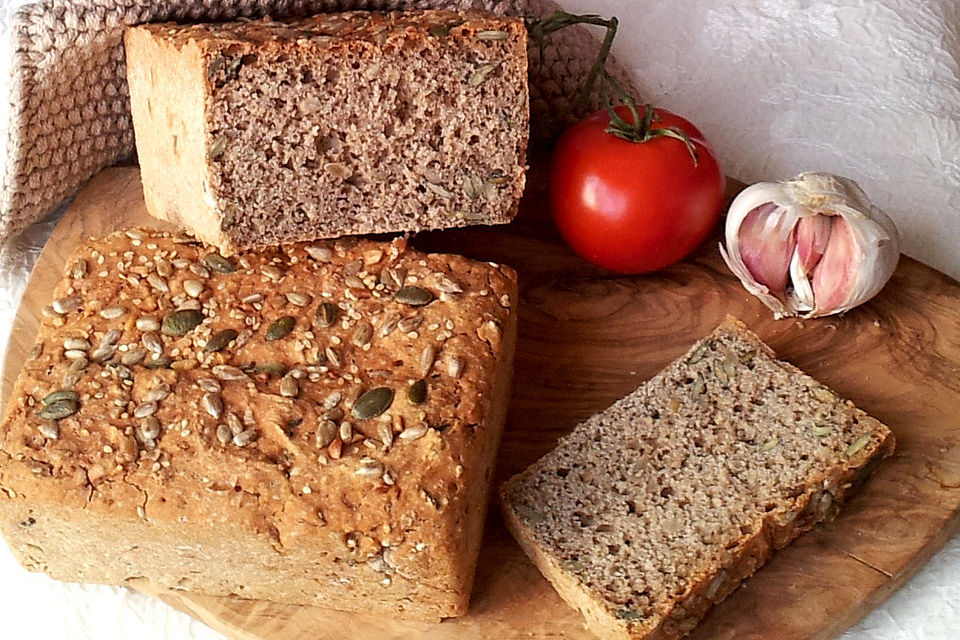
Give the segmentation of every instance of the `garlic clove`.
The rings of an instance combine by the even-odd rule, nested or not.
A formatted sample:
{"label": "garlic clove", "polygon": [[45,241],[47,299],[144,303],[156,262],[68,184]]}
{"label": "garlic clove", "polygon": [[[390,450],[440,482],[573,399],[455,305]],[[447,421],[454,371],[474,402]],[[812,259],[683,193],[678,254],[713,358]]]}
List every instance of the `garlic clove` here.
{"label": "garlic clove", "polygon": [[812,288],[817,307],[821,309],[838,309],[844,307],[856,295],[857,273],[857,265],[864,259],[850,225],[840,216],[831,216],[832,224],[830,241],[813,273]]}
{"label": "garlic clove", "polygon": [[821,258],[829,241],[833,217],[821,216],[808,216],[800,218],[797,227],[797,248],[799,260],[804,273],[811,273]]}
{"label": "garlic clove", "polygon": [[746,267],[757,282],[767,287],[774,295],[782,296],[785,291],[788,280],[788,268],[796,243],[796,235],[794,229],[782,228],[783,217],[775,204],[769,203],[752,210],[744,219],[739,231],[739,246],[741,256]]}
{"label": "garlic clove", "polygon": [[899,235],[891,219],[871,204],[864,193],[854,181],[824,173],[804,173],[789,181],[777,183],[758,183],[745,189],[731,204],[725,227],[726,246],[719,246],[723,258],[748,291],[762,300],[778,317],[791,316],[816,317],[843,312],[872,298],[891,277],[899,258]]}

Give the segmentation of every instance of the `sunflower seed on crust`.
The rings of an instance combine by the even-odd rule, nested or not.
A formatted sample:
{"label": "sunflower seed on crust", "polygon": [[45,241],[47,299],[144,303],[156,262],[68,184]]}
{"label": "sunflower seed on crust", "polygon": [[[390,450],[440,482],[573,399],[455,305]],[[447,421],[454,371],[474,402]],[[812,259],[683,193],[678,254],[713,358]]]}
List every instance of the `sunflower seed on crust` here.
{"label": "sunflower seed on crust", "polygon": [[392,429],[389,423],[380,422],[377,426],[377,436],[383,445],[386,450],[392,445],[394,438]]}
{"label": "sunflower seed on crust", "polygon": [[315,321],[317,325],[322,328],[326,328],[332,326],[336,321],[339,314],[338,308],[333,304],[329,302],[325,302],[318,305],[315,314]]}
{"label": "sunflower seed on crust", "polygon": [[400,288],[393,297],[397,301],[412,306],[422,306],[430,303],[434,298],[433,294],[424,288],[413,285],[407,285]]}
{"label": "sunflower seed on crust", "polygon": [[147,416],[137,427],[137,437],[142,442],[154,441],[159,436],[161,428],[158,420],[153,416]]}
{"label": "sunflower seed on crust", "polygon": [[362,279],[355,275],[349,275],[344,278],[344,283],[347,287],[359,289],[363,289],[367,287],[366,286]]}
{"label": "sunflower seed on crust", "polygon": [[74,296],[72,297],[67,297],[55,299],[51,304],[51,306],[54,312],[59,315],[65,315],[79,308],[82,300],[78,297]]}
{"label": "sunflower seed on crust", "polygon": [[330,247],[321,245],[311,245],[304,248],[306,252],[310,257],[319,262],[328,262],[332,259],[333,253],[332,249]]}
{"label": "sunflower seed on crust", "polygon": [[258,437],[258,433],[252,429],[248,429],[234,436],[232,440],[235,446],[242,448],[254,442]]}
{"label": "sunflower seed on crust", "polygon": [[398,438],[405,440],[415,440],[424,436],[427,432],[429,427],[426,423],[417,423],[419,424],[412,425],[406,428],[399,434]]}
{"label": "sunflower seed on crust", "polygon": [[399,314],[395,312],[387,313],[382,320],[377,333],[380,338],[384,338],[391,334],[396,327],[401,318]]}
{"label": "sunflower seed on crust", "polygon": [[286,294],[287,300],[292,304],[296,306],[301,307],[308,305],[310,301],[310,297],[308,295],[297,292],[290,292]]}
{"label": "sunflower seed on crust", "polygon": [[156,412],[157,408],[156,402],[143,402],[136,407],[133,412],[133,416],[136,418],[145,418],[152,415]]}
{"label": "sunflower seed on crust", "polygon": [[450,356],[447,362],[447,374],[454,378],[459,378],[463,370],[465,363],[464,359],[457,356]]}
{"label": "sunflower seed on crust", "polygon": [[325,350],[325,355],[329,363],[336,367],[341,367],[341,362],[340,357],[337,351],[332,347],[328,346]]}
{"label": "sunflower seed on crust", "polygon": [[182,284],[184,292],[192,298],[197,298],[202,294],[204,287],[202,283],[197,280],[187,279]]}
{"label": "sunflower seed on crust", "polygon": [[422,351],[420,356],[418,373],[422,377],[426,377],[432,368],[436,357],[436,348],[432,345],[427,345]]}
{"label": "sunflower seed on crust", "polygon": [[342,398],[342,393],[338,391],[334,391],[328,395],[325,399],[323,404],[324,408],[328,410],[332,409],[337,406],[340,402]]}
{"label": "sunflower seed on crust", "polygon": [[90,349],[92,345],[89,341],[84,338],[75,337],[71,338],[66,338],[63,343],[64,350],[78,350],[85,351]]}
{"label": "sunflower seed on crust", "polygon": [[286,375],[281,379],[279,389],[281,396],[288,397],[296,397],[299,393],[299,386],[295,378],[289,375]]}
{"label": "sunflower seed on crust", "polygon": [[368,322],[360,322],[357,326],[351,338],[352,343],[356,346],[363,347],[370,344],[373,333],[373,326]]}
{"label": "sunflower seed on crust", "polygon": [[318,425],[315,437],[316,445],[319,448],[323,448],[328,446],[338,434],[338,427],[336,423],[331,420],[321,420]]}
{"label": "sunflower seed on crust", "polygon": [[154,353],[159,354],[163,353],[163,346],[161,338],[157,333],[151,332],[147,332],[142,335],[141,342],[145,348]]}
{"label": "sunflower seed on crust", "polygon": [[[237,435],[246,429],[245,425],[237,415],[237,414],[229,411],[226,415],[226,425],[229,429],[232,435]],[[251,425],[254,423],[251,419]]]}
{"label": "sunflower seed on crust", "polygon": [[223,402],[221,394],[207,392],[202,396],[201,403],[204,410],[215,419],[219,419],[223,411]]}
{"label": "sunflower seed on crust", "polygon": [[147,353],[145,349],[141,348],[137,348],[124,353],[121,359],[121,364],[128,366],[133,366],[143,361]]}
{"label": "sunflower seed on crust", "polygon": [[159,402],[169,397],[171,392],[169,388],[165,387],[156,387],[146,392],[143,397],[143,402]]}
{"label": "sunflower seed on crust", "polygon": [[113,358],[117,350],[116,346],[112,345],[102,345],[90,353],[90,360],[98,364],[102,364]]}
{"label": "sunflower seed on crust", "polygon": [[270,280],[277,281],[283,278],[285,272],[280,267],[270,264],[265,264],[261,266],[261,273]]}
{"label": "sunflower seed on crust", "polygon": [[170,290],[166,280],[157,273],[150,273],[146,278],[151,287],[163,293],[168,293]]}
{"label": "sunflower seed on crust", "polygon": [[41,422],[38,427],[39,433],[46,438],[51,440],[55,440],[59,438],[59,425],[55,420],[47,419]]}
{"label": "sunflower seed on crust", "polygon": [[226,445],[230,443],[233,439],[234,435],[231,431],[230,427],[225,424],[220,424],[217,426],[216,435],[218,440],[221,444]]}
{"label": "sunflower seed on crust", "polygon": [[463,292],[462,286],[455,281],[444,275],[440,275],[436,281],[436,288],[443,293],[450,294],[458,294]]}
{"label": "sunflower seed on crust", "polygon": [[211,370],[214,376],[224,381],[233,381],[245,379],[247,376],[242,370],[237,367],[229,365],[215,365]]}
{"label": "sunflower seed on crust", "polygon": [[71,267],[70,272],[72,279],[82,279],[87,275],[88,267],[86,260],[78,259]]}
{"label": "sunflower seed on crust", "polygon": [[135,322],[135,326],[139,331],[150,332],[154,332],[160,330],[160,323],[155,318],[149,317],[139,317]]}
{"label": "sunflower seed on crust", "polygon": [[415,331],[423,324],[423,316],[415,315],[402,318],[398,323],[398,328],[404,333]]}
{"label": "sunflower seed on crust", "polygon": [[188,268],[191,272],[205,279],[211,278],[212,274],[210,269],[203,265],[198,263],[190,263]]}

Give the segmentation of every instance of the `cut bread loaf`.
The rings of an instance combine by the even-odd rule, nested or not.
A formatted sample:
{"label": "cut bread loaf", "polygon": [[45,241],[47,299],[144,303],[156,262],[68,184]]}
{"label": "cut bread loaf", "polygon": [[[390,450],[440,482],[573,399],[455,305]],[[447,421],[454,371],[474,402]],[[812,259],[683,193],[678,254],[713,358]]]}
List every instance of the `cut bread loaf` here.
{"label": "cut bread loaf", "polygon": [[508,529],[562,597],[585,616],[588,627],[600,637],[614,639],[674,639],[689,633],[713,603],[720,602],[779,549],[816,523],[834,516],[849,491],[895,448],[890,430],[791,365],[775,359],[773,352],[739,322],[729,318],[710,336],[634,392],[576,427],[553,451],[501,487],[501,500]]}
{"label": "cut bread loaf", "polygon": [[182,224],[226,255],[242,250],[354,234],[379,233],[506,223],[514,217],[523,188],[528,130],[527,37],[523,21],[480,12],[424,11],[383,13],[349,12],[278,22],[271,20],[199,25],[149,24],[128,29],[125,40],[131,107],[147,208],[153,216]]}
{"label": "cut bread loaf", "polygon": [[454,256],[423,254],[406,248],[402,239],[389,243],[347,239],[323,245],[296,245],[228,259],[191,239],[148,230],[131,230],[94,241],[72,258],[43,321],[35,348],[20,373],[0,430],[0,531],[23,566],[62,580],[122,584],[147,580],[160,587],[434,620],[467,611],[496,451],[504,420],[515,331],[516,281],[510,268]]}

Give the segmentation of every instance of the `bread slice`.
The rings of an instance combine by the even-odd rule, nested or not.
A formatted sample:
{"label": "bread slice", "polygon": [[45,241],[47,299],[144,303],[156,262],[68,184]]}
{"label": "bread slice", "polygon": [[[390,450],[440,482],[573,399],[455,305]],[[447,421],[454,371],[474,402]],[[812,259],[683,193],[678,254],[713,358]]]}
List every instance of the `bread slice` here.
{"label": "bread slice", "polygon": [[554,450],[500,488],[506,526],[565,601],[585,615],[588,628],[603,638],[679,638],[692,630],[714,602],[720,602],[771,555],[816,523],[834,516],[852,487],[865,478],[879,460],[891,454],[895,443],[890,430],[794,367],[775,359],[773,352],[739,322],[729,317],[715,332],[637,390],[576,427]]}
{"label": "bread slice", "polygon": [[130,28],[124,37],[132,115],[147,207],[152,216],[182,224],[225,254],[283,243],[353,235],[506,223],[514,217],[524,184],[528,133],[527,36],[523,20],[478,12],[428,10],[384,13],[354,12],[320,15],[281,22],[270,20],[194,25],[152,24]]}

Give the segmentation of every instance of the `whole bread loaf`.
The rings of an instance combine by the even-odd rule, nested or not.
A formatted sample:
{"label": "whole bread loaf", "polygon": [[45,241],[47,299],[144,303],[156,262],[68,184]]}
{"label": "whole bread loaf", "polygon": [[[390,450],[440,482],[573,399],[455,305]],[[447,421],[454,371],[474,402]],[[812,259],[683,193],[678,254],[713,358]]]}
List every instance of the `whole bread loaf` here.
{"label": "whole bread loaf", "polygon": [[816,524],[835,515],[852,488],[895,448],[890,430],[791,365],[775,359],[773,352],[737,320],[728,319],[711,335],[634,392],[577,426],[554,450],[500,488],[506,524],[526,552],[563,598],[585,616],[588,628],[604,639],[677,639],[692,630],[714,602],[720,602],[779,549]]}
{"label": "whole bread loaf", "polygon": [[527,36],[523,20],[478,12],[426,10],[388,13],[346,12],[280,22],[269,20],[193,25],[153,24],[130,28],[125,37],[128,85],[147,208],[153,216],[185,225],[224,254],[288,242],[357,234],[407,231],[510,222],[523,192],[528,131]]}
{"label": "whole bread loaf", "polygon": [[148,580],[160,587],[434,620],[466,612],[495,457],[505,414],[515,330],[516,280],[510,268],[454,256],[421,254],[398,240],[391,243],[347,239],[328,244],[290,246],[227,258],[187,236],[131,229],[90,243],[71,259],[42,324],[36,345],[20,374],[0,429],[0,531],[23,566],[63,580],[122,584]]}

